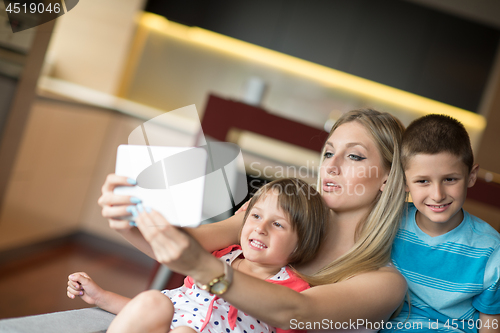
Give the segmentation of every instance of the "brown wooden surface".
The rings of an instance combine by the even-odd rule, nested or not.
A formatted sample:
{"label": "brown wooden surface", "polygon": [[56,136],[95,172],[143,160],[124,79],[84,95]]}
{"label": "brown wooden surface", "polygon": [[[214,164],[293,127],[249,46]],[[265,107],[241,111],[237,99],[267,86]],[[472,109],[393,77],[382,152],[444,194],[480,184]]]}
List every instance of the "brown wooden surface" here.
{"label": "brown wooden surface", "polygon": [[20,251],[9,251],[10,260],[0,252],[0,319],[39,314],[90,307],[94,307],[78,299],[71,300],[66,296],[67,276],[72,273],[79,271],[84,271],[102,287],[126,296],[131,297],[146,289],[152,269],[151,262],[145,261],[141,263],[136,260],[131,260],[126,253],[121,254],[105,250],[94,245],[76,241],[60,242],[54,246],[34,247]]}

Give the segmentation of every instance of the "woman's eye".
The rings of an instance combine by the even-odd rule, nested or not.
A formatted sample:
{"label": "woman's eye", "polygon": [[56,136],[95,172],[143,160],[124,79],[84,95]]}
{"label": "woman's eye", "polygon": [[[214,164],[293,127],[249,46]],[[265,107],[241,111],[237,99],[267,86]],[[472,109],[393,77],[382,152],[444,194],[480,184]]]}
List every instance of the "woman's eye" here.
{"label": "woman's eye", "polygon": [[349,154],[348,157],[352,160],[356,161],[360,161],[365,159],[367,159],[358,155],[353,154]]}
{"label": "woman's eye", "polygon": [[416,183],[421,184],[425,184],[429,181],[425,180],[417,180]]}
{"label": "woman's eye", "polygon": [[259,219],[261,217],[257,214],[252,214],[252,217],[256,219]]}
{"label": "woman's eye", "polygon": [[324,157],[325,158],[330,158],[334,156],[334,154],[330,152],[325,152]]}

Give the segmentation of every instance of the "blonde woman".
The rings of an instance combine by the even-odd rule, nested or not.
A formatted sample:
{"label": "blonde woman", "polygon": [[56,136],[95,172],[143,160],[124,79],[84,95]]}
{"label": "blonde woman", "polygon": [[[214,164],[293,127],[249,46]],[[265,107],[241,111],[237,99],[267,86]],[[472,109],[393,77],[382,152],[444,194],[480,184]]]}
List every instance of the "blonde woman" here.
{"label": "blonde woman", "polygon": [[[273,326],[285,329],[341,329],[345,331],[368,332],[379,330],[402,303],[407,288],[406,281],[398,271],[389,264],[391,247],[401,219],[405,198],[404,177],[398,153],[404,126],[392,115],[372,110],[356,110],[344,114],[333,127],[324,146],[318,186],[331,212],[326,238],[317,256],[312,260],[295,268],[301,273],[310,277],[313,287],[300,293],[235,271],[231,279],[231,268],[212,256],[210,252],[237,242],[239,230],[244,214],[238,214],[224,221],[190,230],[191,237],[183,230],[173,227],[157,212],[142,212],[136,220],[139,228],[132,228],[117,217],[128,215],[126,206],[131,204],[131,197],[117,196],[112,192],[115,187],[129,184],[125,178],[110,174],[106,180],[99,203],[103,208],[102,213],[109,221],[111,228],[115,229],[139,249],[177,272],[192,276],[194,280],[210,289],[215,286],[219,287],[220,296],[240,310]],[[130,302],[124,308],[132,309],[138,305],[154,307],[155,302],[146,291],[143,296],[136,298],[136,303]],[[221,283],[227,286],[221,290]]]}

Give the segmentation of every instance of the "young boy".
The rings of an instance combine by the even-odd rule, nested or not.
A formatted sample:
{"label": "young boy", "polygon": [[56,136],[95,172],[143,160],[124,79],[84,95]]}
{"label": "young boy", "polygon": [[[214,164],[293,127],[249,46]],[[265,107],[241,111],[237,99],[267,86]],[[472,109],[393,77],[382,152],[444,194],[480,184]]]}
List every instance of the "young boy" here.
{"label": "young boy", "polygon": [[386,326],[386,331],[417,332],[437,331],[446,332],[489,332],[500,332],[500,234],[485,222],[463,210],[462,206],[466,198],[467,188],[473,186],[477,177],[478,165],[473,163],[473,155],[468,135],[463,125],[449,116],[432,114],[418,119],[409,125],[403,137],[401,153],[407,188],[414,203],[409,203],[403,222],[394,242],[392,255],[393,263],[407,279],[411,306],[410,311],[406,301],[401,313]]}

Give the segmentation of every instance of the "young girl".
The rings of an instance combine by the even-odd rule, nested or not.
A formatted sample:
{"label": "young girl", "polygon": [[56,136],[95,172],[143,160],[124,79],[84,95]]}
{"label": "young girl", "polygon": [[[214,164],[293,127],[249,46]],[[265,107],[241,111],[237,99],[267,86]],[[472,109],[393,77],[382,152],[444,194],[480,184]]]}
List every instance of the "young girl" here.
{"label": "young girl", "polygon": [[[318,192],[301,180],[292,178],[273,181],[259,189],[250,202],[245,213],[243,225],[240,234],[240,246],[233,245],[212,254],[236,270],[269,282],[286,286],[300,292],[310,287],[288,265],[299,265],[312,259],[319,249],[329,217],[329,211]],[[90,304],[95,304],[107,311],[116,313],[120,312],[109,328],[107,332],[135,332],[166,331],[176,328],[186,331],[185,325],[198,332],[221,332],[233,330],[252,332],[255,328],[263,332],[268,332],[274,329],[266,324],[241,312],[222,299],[200,287],[191,277],[187,277],[183,286],[173,290],[165,290],[161,292],[171,298],[169,304],[159,304],[148,301],[156,291],[147,291],[148,297],[138,296],[138,299],[144,298],[144,302],[134,302],[132,308],[124,307],[123,312],[116,303],[126,304],[121,296],[102,290],[83,273],[74,273],[69,277],[68,288],[68,297],[82,296],[83,300]]]}

